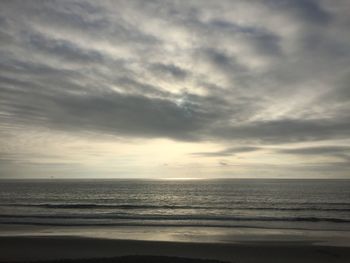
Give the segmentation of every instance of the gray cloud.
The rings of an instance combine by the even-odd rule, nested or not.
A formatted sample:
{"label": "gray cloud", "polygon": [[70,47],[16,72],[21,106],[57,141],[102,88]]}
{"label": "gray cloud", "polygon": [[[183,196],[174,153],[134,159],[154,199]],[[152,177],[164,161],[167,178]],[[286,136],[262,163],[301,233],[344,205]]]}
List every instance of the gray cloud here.
{"label": "gray cloud", "polygon": [[303,155],[308,156],[306,155],[315,156],[326,156],[326,157],[330,156],[337,157],[341,159],[350,164],[350,146],[316,146],[314,147],[307,147],[288,149],[281,149],[276,152],[286,154],[300,155]]}
{"label": "gray cloud", "polygon": [[[118,137],[153,138],[169,138],[174,140],[219,142],[227,146],[223,151],[195,153],[201,156],[227,156],[241,152],[256,151],[260,148],[245,145],[276,144],[329,140],[347,140],[350,133],[349,94],[350,37],[348,33],[350,22],[345,11],[349,4],[346,0],[330,4],[326,1],[267,0],[263,1],[221,1],[217,3],[210,1],[49,1],[39,4],[35,1],[1,1],[0,6],[0,130],[18,126],[41,127],[82,135],[89,133],[114,135]],[[321,154],[346,154],[340,150],[321,148],[288,150],[278,152],[302,155]],[[229,145],[239,145],[233,149]]]}
{"label": "gray cloud", "polygon": [[176,79],[181,80],[185,79],[188,75],[188,72],[185,70],[175,65],[171,64],[169,64],[155,63],[155,64],[151,66],[151,70],[153,70],[156,74],[157,76],[162,77],[168,77]]}
{"label": "gray cloud", "polygon": [[331,154],[338,153],[350,153],[350,147],[348,146],[320,146],[316,147],[307,147],[291,149],[283,149],[279,150],[279,152],[289,154],[294,154],[313,155]]}
{"label": "gray cloud", "polygon": [[261,149],[260,147],[246,146],[242,147],[233,147],[225,149],[220,151],[212,152],[202,152],[192,153],[193,155],[200,156],[211,157],[230,156],[239,153],[253,152]]}
{"label": "gray cloud", "polygon": [[99,52],[92,50],[84,49],[80,47],[69,41],[60,39],[51,39],[44,36],[40,34],[32,33],[32,34],[24,37],[24,44],[28,47],[29,51],[34,52],[48,56],[54,56],[58,59],[64,62],[73,62],[81,64],[88,63],[99,63],[103,62],[103,55]]}
{"label": "gray cloud", "polygon": [[301,19],[310,23],[314,23],[322,25],[329,22],[331,18],[331,14],[329,13],[320,5],[319,1],[313,0],[304,0],[288,1],[284,0],[282,1],[270,0],[266,0],[266,2],[270,7],[275,8],[283,12],[291,14],[299,19]]}
{"label": "gray cloud", "polygon": [[246,44],[251,44],[254,49],[261,54],[276,56],[281,54],[280,39],[277,35],[265,29],[258,27],[244,26],[224,20],[220,19],[214,19],[206,24],[201,25],[204,27],[213,27],[213,30],[217,30],[222,31],[226,33],[232,37],[234,36],[242,38],[246,41]]}
{"label": "gray cloud", "polygon": [[215,132],[220,136],[228,139],[257,140],[275,143],[323,140],[331,138],[347,138],[350,130],[349,122],[345,119],[338,120],[328,119],[295,120],[283,119],[285,120],[271,121],[264,121],[252,122],[248,124],[243,124],[232,126],[219,127]]}

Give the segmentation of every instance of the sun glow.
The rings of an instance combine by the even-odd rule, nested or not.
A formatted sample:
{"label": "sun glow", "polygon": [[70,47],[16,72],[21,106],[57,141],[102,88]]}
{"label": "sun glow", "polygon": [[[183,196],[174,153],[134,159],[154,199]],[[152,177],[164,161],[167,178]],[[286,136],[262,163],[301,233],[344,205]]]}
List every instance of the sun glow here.
{"label": "sun glow", "polygon": [[161,180],[170,181],[184,181],[199,180],[206,180],[207,178],[190,177],[170,177],[168,178],[161,178]]}

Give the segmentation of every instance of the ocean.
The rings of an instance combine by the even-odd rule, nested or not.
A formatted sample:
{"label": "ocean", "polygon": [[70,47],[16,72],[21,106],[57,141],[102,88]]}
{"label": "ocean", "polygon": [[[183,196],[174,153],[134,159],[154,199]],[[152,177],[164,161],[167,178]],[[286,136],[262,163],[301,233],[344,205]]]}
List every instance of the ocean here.
{"label": "ocean", "polygon": [[215,227],[232,228],[236,227],[257,228],[340,230],[350,230],[350,180],[287,180],[261,179],[183,180],[56,180],[0,180],[0,224],[55,226],[106,226],[115,227],[119,226],[194,227]]}

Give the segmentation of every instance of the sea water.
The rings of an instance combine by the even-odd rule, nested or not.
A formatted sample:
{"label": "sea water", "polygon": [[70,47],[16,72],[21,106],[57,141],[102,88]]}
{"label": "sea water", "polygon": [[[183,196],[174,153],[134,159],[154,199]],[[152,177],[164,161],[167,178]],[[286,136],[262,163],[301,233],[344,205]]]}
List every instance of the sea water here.
{"label": "sea water", "polygon": [[214,227],[233,228],[237,227],[260,228],[299,229],[330,230],[350,230],[350,180],[283,180],[263,179],[178,180],[59,180],[0,180],[0,224],[58,226],[107,226],[116,227],[120,226],[165,227]]}

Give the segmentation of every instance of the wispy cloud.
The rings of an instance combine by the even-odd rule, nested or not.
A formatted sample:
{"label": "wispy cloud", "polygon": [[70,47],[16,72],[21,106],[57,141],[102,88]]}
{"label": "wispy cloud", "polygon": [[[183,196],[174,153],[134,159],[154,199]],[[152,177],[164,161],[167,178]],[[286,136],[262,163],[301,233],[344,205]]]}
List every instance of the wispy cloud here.
{"label": "wispy cloud", "polygon": [[214,157],[227,156],[231,156],[238,153],[254,152],[259,150],[262,148],[250,146],[246,146],[244,147],[234,147],[225,149],[220,151],[210,152],[202,152],[192,153],[192,155],[208,157]]}
{"label": "wispy cloud", "polygon": [[[344,0],[334,2],[309,0],[219,1],[77,1],[15,1],[0,2],[0,133],[7,133],[23,127],[30,129],[46,129],[75,136],[113,136],[126,139],[166,139],[189,142],[217,142],[226,149],[217,152],[210,150],[192,154],[198,156],[229,156],[239,153],[257,151],[261,148],[246,145],[279,145],[293,143],[348,140],[350,132],[349,93],[350,39],[348,32],[350,21],[348,14],[349,2]],[[302,156],[317,154],[346,154],[337,148],[320,148],[283,150],[274,154],[292,154]],[[0,149],[5,154],[13,154],[9,149]]]}
{"label": "wispy cloud", "polygon": [[304,147],[300,148],[284,149],[279,149],[277,152],[279,153],[295,155],[313,156],[326,157],[337,157],[343,160],[344,160],[350,164],[350,146],[315,146],[313,147]]}

